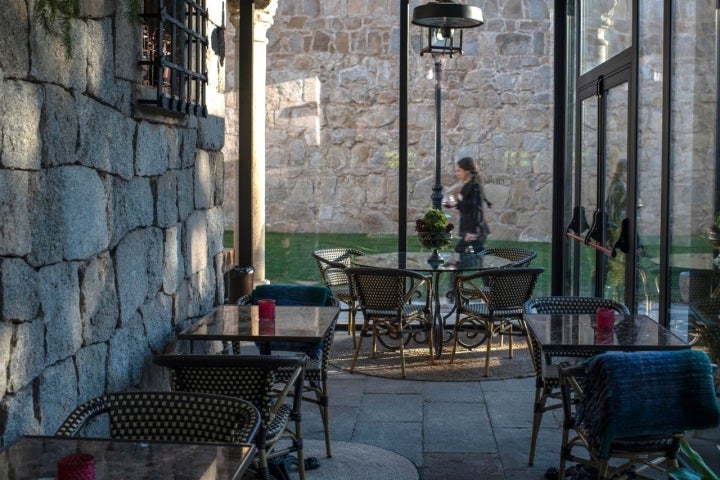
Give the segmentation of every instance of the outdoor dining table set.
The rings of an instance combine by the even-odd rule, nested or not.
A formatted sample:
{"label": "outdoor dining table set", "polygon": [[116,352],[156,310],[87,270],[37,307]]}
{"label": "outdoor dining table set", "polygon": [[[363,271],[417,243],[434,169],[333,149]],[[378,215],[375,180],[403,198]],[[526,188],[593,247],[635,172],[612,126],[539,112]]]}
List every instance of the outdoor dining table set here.
{"label": "outdoor dining table set", "polygon": [[[309,462],[303,456],[300,408],[305,386],[304,375],[309,359],[305,354],[270,355],[272,342],[293,342],[299,346],[317,344],[332,334],[340,310],[334,306],[276,306],[273,318],[260,318],[258,305],[221,305],[177,335],[178,341],[202,342],[204,351],[210,342],[258,341],[262,355],[242,355],[175,353],[155,356],[155,363],[170,369],[171,383],[178,391],[148,392],[125,392],[103,395],[77,407],[53,436],[28,436],[0,451],[0,478],[27,479],[91,480],[97,478],[166,478],[208,480],[239,480],[253,467],[260,478],[265,478],[271,470],[275,479],[289,478],[286,460],[293,460],[287,455],[295,453],[299,478],[305,479],[305,467],[316,468],[318,463]],[[98,426],[95,420],[107,416],[109,432]],[[288,437],[290,445],[279,449],[277,440]],[[328,458],[332,454],[327,434]],[[270,464],[271,456],[282,461]]]}

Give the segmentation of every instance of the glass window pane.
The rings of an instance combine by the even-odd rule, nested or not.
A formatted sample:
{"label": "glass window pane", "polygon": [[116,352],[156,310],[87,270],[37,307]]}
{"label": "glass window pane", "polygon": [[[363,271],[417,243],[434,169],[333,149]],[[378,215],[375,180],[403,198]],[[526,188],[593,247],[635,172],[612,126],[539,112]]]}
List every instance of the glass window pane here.
{"label": "glass window pane", "polygon": [[631,0],[588,0],[580,2],[580,36],[581,40],[580,59],[580,74],[585,73],[616,55],[632,45],[632,25],[631,21],[633,13]]}
{"label": "glass window pane", "polygon": [[[597,154],[598,146],[597,142],[598,132],[597,117],[598,99],[595,95],[583,100],[581,108],[581,140],[580,180],[579,205],[584,206],[588,222],[592,224],[593,214],[597,208]],[[579,269],[580,289],[580,295],[587,296],[594,296],[594,280],[590,281],[595,278],[596,250],[592,248],[580,248],[579,253],[581,257]]]}
{"label": "glass window pane", "polygon": [[662,0],[640,2],[639,41],[639,83],[637,172],[638,206],[636,224],[638,236],[638,255],[636,269],[636,312],[647,314],[656,320],[660,320],[658,313],[659,259],[661,208],[659,190],[661,183],[662,157],[662,114],[663,60],[663,4]]}
{"label": "glass window pane", "polygon": [[713,247],[706,237],[706,230],[712,226],[715,211],[716,173],[716,158],[715,141],[717,98],[716,27],[714,2],[707,1],[689,2],[677,1],[675,7],[672,29],[672,66],[670,172],[670,208],[671,256],[669,261],[670,301],[670,327],[683,334],[686,330],[690,317],[688,307],[690,303],[710,296],[717,279],[713,265]]}
{"label": "glass window pane", "polygon": [[[608,224],[605,247],[611,250],[620,236],[623,218],[626,218],[627,185],[628,101],[628,84],[624,83],[606,92],[607,117],[605,149],[606,153],[605,192],[605,212]],[[615,257],[603,255],[602,259],[605,263],[605,297],[624,302],[625,282],[625,254],[619,251]]]}

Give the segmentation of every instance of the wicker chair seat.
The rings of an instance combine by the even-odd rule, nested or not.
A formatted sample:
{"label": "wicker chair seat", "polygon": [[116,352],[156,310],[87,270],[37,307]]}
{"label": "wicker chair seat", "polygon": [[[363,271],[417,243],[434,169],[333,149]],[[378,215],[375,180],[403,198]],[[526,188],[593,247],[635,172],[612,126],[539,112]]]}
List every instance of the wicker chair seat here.
{"label": "wicker chair seat", "polygon": [[[425,306],[417,304],[407,304],[402,306],[402,313],[401,317],[404,322],[408,322],[417,319],[422,319],[425,312]],[[391,309],[367,308],[365,313],[374,317],[398,318],[398,310],[395,308]]]}
{"label": "wicker chair seat", "polygon": [[[225,396],[183,392],[121,392],[102,395],[78,406],[59,427],[55,435],[73,437],[85,436],[86,428],[89,436],[109,436],[109,438],[142,441],[190,442],[252,443],[260,425],[260,413],[250,402]],[[95,419],[107,415],[109,432],[93,430]]]}

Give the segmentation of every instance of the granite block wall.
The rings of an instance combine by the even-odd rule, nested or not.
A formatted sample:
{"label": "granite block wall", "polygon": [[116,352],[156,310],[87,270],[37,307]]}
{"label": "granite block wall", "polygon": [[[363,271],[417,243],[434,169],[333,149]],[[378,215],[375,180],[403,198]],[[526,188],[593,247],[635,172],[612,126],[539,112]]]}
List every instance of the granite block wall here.
{"label": "granite block wall", "polygon": [[[222,230],[224,99],[220,79],[224,78],[224,53],[208,49],[208,118],[167,114],[138,107],[135,100],[144,87],[139,86],[140,26],[128,16],[126,0],[82,0],[78,17],[72,20],[73,48],[69,58],[58,39],[47,34],[33,18],[34,0],[6,0],[0,10],[0,251],[0,447],[26,434],[52,434],[75,405],[104,392],[140,387],[149,382],[146,368],[153,353],[162,351],[180,329],[222,301]],[[224,1],[209,0],[209,32],[222,31]]]}

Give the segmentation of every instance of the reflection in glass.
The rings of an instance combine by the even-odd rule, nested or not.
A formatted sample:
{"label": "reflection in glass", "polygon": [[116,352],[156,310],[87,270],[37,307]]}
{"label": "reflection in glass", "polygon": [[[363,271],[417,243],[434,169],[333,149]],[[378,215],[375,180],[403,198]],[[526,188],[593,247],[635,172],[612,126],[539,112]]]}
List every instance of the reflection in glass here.
{"label": "reflection in glass", "polygon": [[585,0],[580,3],[581,28],[580,73],[582,74],[603,63],[632,45],[632,0]]}

